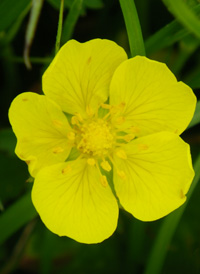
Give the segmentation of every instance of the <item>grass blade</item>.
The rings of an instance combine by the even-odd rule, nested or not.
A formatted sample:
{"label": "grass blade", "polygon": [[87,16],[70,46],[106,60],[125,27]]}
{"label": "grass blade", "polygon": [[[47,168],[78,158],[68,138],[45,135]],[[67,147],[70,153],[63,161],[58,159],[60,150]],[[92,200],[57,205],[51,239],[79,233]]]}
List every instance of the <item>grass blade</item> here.
{"label": "grass blade", "polygon": [[84,0],[75,0],[72,5],[66,18],[64,22],[63,27],[62,42],[63,43],[67,42],[71,37],[73,33],[74,29],[80,15],[82,9],[83,1]]}
{"label": "grass blade", "polygon": [[123,1],[125,0],[119,0],[121,8],[124,18],[129,40],[131,55],[133,57],[137,55],[144,55],[145,57],[145,51],[142,33],[140,24],[135,5],[134,0],[129,0]]}
{"label": "grass blade", "polygon": [[59,18],[58,23],[58,27],[56,39],[55,51],[55,55],[56,55],[60,48],[60,44],[62,32],[63,18],[64,4],[64,0],[61,0],[60,5]]}
{"label": "grass blade", "polygon": [[24,60],[25,64],[28,69],[31,69],[31,65],[29,57],[30,50],[33,40],[35,32],[39,18],[43,4],[43,1],[45,0],[34,0],[32,6],[30,17],[26,32],[25,39],[24,56]]}
{"label": "grass blade", "polygon": [[[178,22],[178,20],[175,20],[170,23],[154,34],[145,41],[145,46],[147,54],[148,55],[149,55],[165,47],[172,45],[186,36],[191,32]],[[196,15],[198,18],[200,15],[200,4],[197,4],[192,10]]]}
{"label": "grass blade", "polygon": [[180,0],[175,0],[177,1],[171,0],[163,0],[164,3],[169,10],[185,27],[199,38],[200,38],[200,21],[196,15],[184,1]]}

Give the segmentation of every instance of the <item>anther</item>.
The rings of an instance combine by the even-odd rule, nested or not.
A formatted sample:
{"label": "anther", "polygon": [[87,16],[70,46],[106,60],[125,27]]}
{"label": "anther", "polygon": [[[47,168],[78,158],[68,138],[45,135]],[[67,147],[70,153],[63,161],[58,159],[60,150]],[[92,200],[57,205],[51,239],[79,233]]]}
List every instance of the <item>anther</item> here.
{"label": "anther", "polygon": [[108,182],[106,176],[104,175],[102,175],[100,179],[101,180],[101,184],[105,187],[109,186],[108,185]]}
{"label": "anther", "polygon": [[110,114],[112,114],[112,115],[117,113],[119,110],[117,107],[118,106],[112,106],[110,110]]}
{"label": "anther", "polygon": [[97,163],[96,162],[94,158],[88,158],[87,161],[88,164],[92,166],[93,166]]}
{"label": "anther", "polygon": [[68,139],[73,141],[75,138],[75,133],[73,132],[69,132],[67,135],[67,137]]}
{"label": "anther", "polygon": [[185,195],[182,189],[181,188],[180,195],[181,199],[184,199],[185,197]]}
{"label": "anther", "polygon": [[94,114],[94,112],[90,106],[87,106],[86,108],[86,112],[88,115],[89,116],[93,116]]}
{"label": "anther", "polygon": [[115,121],[118,125],[120,125],[124,123],[125,121],[125,117],[121,116],[119,117],[117,117]]}
{"label": "anther", "polygon": [[53,126],[59,127],[59,128],[63,126],[63,122],[58,120],[54,120],[51,122],[55,125]]}
{"label": "anther", "polygon": [[67,174],[72,170],[71,165],[68,164],[63,170],[62,168],[62,174],[65,174],[63,175]]}
{"label": "anther", "polygon": [[111,109],[111,105],[107,104],[101,104],[101,107],[105,109],[109,109],[107,110]]}
{"label": "anther", "polygon": [[130,131],[133,133],[139,133],[140,131],[140,129],[138,127],[134,126],[130,128]]}
{"label": "anther", "polygon": [[144,144],[138,144],[138,148],[140,151],[147,150],[149,148],[148,145]]}
{"label": "anther", "polygon": [[120,170],[117,170],[117,173],[122,180],[125,180],[126,178],[126,173],[125,175],[124,171]]}
{"label": "anther", "polygon": [[119,158],[126,160],[127,158],[127,156],[124,150],[121,149],[117,151],[116,154]]}
{"label": "anther", "polygon": [[126,103],[125,102],[121,102],[118,106],[121,111],[124,110]]}
{"label": "anther", "polygon": [[71,121],[72,125],[79,125],[79,120],[77,116],[72,116]]}
{"label": "anther", "polygon": [[100,162],[102,163],[100,164],[103,169],[109,172],[111,169],[111,167],[108,161],[102,161],[104,162]]}
{"label": "anther", "polygon": [[127,142],[130,142],[132,140],[136,137],[135,134],[128,134],[124,136],[123,135],[123,139]]}
{"label": "anther", "polygon": [[56,147],[54,148],[53,149],[53,153],[56,154],[61,153],[65,150],[61,147]]}

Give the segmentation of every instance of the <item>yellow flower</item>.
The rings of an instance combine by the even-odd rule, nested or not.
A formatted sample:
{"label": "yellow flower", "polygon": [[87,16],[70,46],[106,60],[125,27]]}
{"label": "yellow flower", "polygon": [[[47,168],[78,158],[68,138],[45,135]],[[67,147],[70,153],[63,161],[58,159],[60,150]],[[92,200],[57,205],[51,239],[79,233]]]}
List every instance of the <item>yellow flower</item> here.
{"label": "yellow flower", "polygon": [[108,40],[95,39],[83,44],[73,40],[66,43],[61,49],[43,76],[43,90],[45,95],[39,95],[29,92],[23,93],[16,97],[10,107],[9,118],[17,138],[16,154],[21,159],[27,162],[30,174],[35,178],[32,193],[33,203],[46,226],[53,232],[61,236],[67,236],[84,243],[98,243],[109,237],[116,229],[119,209],[118,200],[123,208],[137,218],[143,221],[150,221],[158,219],[166,215],[180,206],[185,202],[187,193],[194,175],[189,146],[179,136],[187,127],[193,115],[196,103],[196,99],[191,89],[182,82],[177,82],[176,78],[164,64],[139,56],[127,60],[127,56],[123,49],[113,42]]}

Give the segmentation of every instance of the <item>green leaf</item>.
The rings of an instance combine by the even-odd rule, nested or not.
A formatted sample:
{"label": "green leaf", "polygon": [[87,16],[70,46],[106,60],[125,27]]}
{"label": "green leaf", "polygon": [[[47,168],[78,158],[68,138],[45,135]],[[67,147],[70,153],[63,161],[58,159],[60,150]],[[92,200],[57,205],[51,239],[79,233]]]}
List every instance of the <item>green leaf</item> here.
{"label": "green leaf", "polygon": [[197,103],[195,112],[193,118],[188,127],[189,128],[190,128],[200,123],[200,101],[197,102]]}
{"label": "green leaf", "polygon": [[93,9],[99,9],[103,7],[104,6],[102,0],[84,0],[84,5],[85,3],[86,7]]}
{"label": "green leaf", "polygon": [[[190,33],[190,30],[186,29],[183,25],[178,22],[178,20],[174,20],[169,24],[164,27],[160,30],[158,31],[145,41],[145,46],[147,54],[148,55],[149,55],[161,49],[171,45],[182,39],[184,37]],[[200,15],[200,4],[198,4],[191,10],[199,17]]]}
{"label": "green leaf", "polygon": [[193,182],[187,195],[187,200],[184,205],[169,215],[164,219],[160,229],[157,236],[153,247],[151,251],[150,255],[145,272],[143,273],[146,274],[157,274],[161,273],[161,272],[168,249],[170,243],[176,230],[182,216],[187,205],[196,186],[200,178],[200,155],[199,155],[194,164],[195,176]]}
{"label": "green leaf", "polygon": [[16,144],[16,138],[12,130],[10,129],[3,129],[1,130],[0,131],[0,150],[8,153],[11,155],[14,155],[14,152]]}
{"label": "green leaf", "polygon": [[197,64],[197,66],[192,70],[191,70],[190,74],[188,74],[186,79],[185,82],[194,89],[199,88],[200,88],[200,79],[199,74],[200,76],[200,71],[199,64]]}
{"label": "green leaf", "polygon": [[37,216],[37,213],[32,204],[30,192],[26,194],[19,200],[7,209],[2,213],[0,215],[0,232],[1,230],[0,237],[0,244],[1,244],[7,240],[10,236],[27,223],[35,217]]}
{"label": "green leaf", "polygon": [[2,201],[0,199],[0,211],[3,211],[4,209],[4,207]]}
{"label": "green leaf", "polygon": [[11,43],[13,39],[14,39],[20,28],[22,24],[24,19],[30,10],[31,8],[31,3],[23,10],[22,11],[18,17],[15,21],[15,23],[11,25],[6,32],[0,39],[0,43],[4,46],[6,46],[6,44]]}
{"label": "green leaf", "polygon": [[[83,0],[83,4],[88,8],[93,9],[99,9],[103,7],[104,5],[102,1],[103,0]],[[60,0],[46,0],[50,3],[49,4],[53,6],[54,8],[59,10],[60,8]],[[73,4],[74,4],[75,0],[65,0],[64,3],[64,8],[70,9]]]}
{"label": "green leaf", "polygon": [[134,0],[129,0],[123,1],[125,0],[119,0],[121,8],[124,18],[129,40],[131,55],[133,57],[137,55],[145,55],[145,50],[144,45],[141,28],[137,12],[135,5]]}
{"label": "green leaf", "polygon": [[178,75],[185,65],[187,61],[195,51],[196,51],[200,44],[200,40],[191,34],[189,34],[179,42],[179,47],[176,55],[174,56],[173,61],[170,67],[174,74],[177,75]]}
{"label": "green leaf", "polygon": [[65,20],[63,25],[62,42],[63,43],[67,42],[71,37],[73,33],[75,26],[81,13],[83,4],[83,0],[74,0],[74,1]]}
{"label": "green leaf", "polygon": [[2,31],[6,29],[11,26],[11,25],[18,17],[30,4],[31,0],[22,0],[18,1],[14,0],[1,0],[0,3],[0,31]]}
{"label": "green leaf", "polygon": [[4,153],[0,153],[0,199],[1,199],[3,203],[8,202],[14,199],[20,195],[25,188],[26,190],[27,185],[26,181],[28,177],[27,165],[22,161],[15,156],[11,156]]}
{"label": "green leaf", "polygon": [[[48,0],[46,1],[50,3],[49,4],[53,7],[58,10],[60,9],[60,0]],[[67,8],[68,8],[73,4],[74,0],[65,0],[64,3],[64,7]]]}
{"label": "green leaf", "polygon": [[175,0],[177,1],[171,0],[163,0],[164,3],[172,14],[180,21],[180,23],[184,25],[185,27],[199,38],[200,38],[200,21],[199,19],[189,6],[182,0]]}

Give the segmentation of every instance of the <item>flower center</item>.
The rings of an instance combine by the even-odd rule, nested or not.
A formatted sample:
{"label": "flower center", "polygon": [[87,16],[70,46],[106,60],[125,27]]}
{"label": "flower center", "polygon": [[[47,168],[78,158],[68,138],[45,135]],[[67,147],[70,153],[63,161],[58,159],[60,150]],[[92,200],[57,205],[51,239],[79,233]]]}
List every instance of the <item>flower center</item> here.
{"label": "flower center", "polygon": [[98,171],[102,185],[105,186],[108,184],[106,175],[101,171],[111,172],[112,166],[114,166],[118,174],[122,179],[126,179],[126,174],[116,165],[114,157],[116,156],[124,160],[127,160],[127,156],[124,147],[125,144],[133,140],[136,136],[137,128],[135,127],[131,127],[126,129],[120,130],[120,125],[124,123],[125,119],[122,115],[123,109],[125,105],[123,102],[120,104],[115,106],[111,106],[107,104],[102,104],[101,107],[107,111],[103,118],[99,118],[98,111],[95,113],[90,109],[87,110],[88,118],[84,120],[79,113],[71,118],[71,123],[73,127],[72,131],[68,133],[68,139],[77,149],[80,153],[79,157],[87,159],[87,164],[95,167]]}
{"label": "flower center", "polygon": [[109,122],[102,120],[104,119],[97,119],[90,122],[87,122],[82,125],[79,129],[80,130],[78,138],[79,138],[79,143],[77,144],[77,148],[84,154],[86,154],[91,157],[96,157],[101,158],[107,155],[110,149],[112,149],[114,142],[114,134],[112,133],[111,126],[107,123]]}

